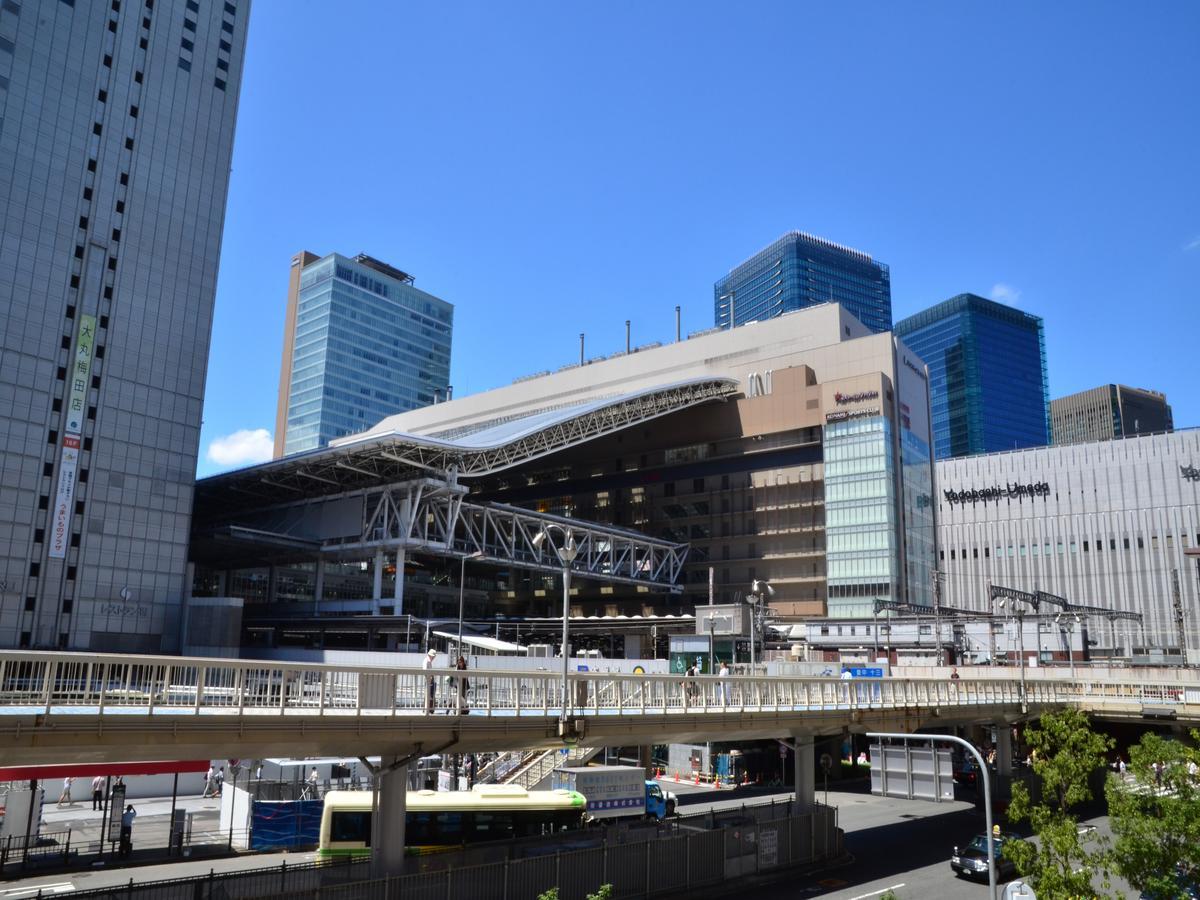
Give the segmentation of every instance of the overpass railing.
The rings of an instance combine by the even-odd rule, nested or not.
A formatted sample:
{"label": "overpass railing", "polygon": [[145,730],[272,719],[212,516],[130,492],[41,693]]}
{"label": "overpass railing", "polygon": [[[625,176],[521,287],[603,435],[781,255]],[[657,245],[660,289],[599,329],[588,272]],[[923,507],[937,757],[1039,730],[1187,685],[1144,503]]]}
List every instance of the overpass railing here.
{"label": "overpass railing", "polygon": [[[418,715],[432,712],[473,715],[559,715],[564,699],[561,673],[392,669],[253,661],[29,652],[0,652],[0,711],[147,713],[162,715],[240,714],[245,715]],[[832,679],[733,676],[727,678],[599,673],[570,673],[565,698],[569,713],[585,715],[872,707],[894,707],[1018,703],[1020,685],[1015,681],[958,681],[895,679],[850,682]],[[1056,685],[1030,685],[1030,697],[1054,702],[1060,697]]]}
{"label": "overpass railing", "polygon": [[1016,705],[1051,705],[1074,703],[1090,708],[1107,705],[1200,703],[1200,687],[1142,681],[1038,680],[1022,685],[1017,678],[943,679],[928,678],[840,679],[772,676],[697,676],[570,672],[564,698],[562,673],[361,667],[240,660],[43,652],[1,651],[0,656],[0,713],[64,713],[275,716],[400,716],[444,713],[477,716],[558,716],[565,699],[568,712],[579,716],[912,708]]}

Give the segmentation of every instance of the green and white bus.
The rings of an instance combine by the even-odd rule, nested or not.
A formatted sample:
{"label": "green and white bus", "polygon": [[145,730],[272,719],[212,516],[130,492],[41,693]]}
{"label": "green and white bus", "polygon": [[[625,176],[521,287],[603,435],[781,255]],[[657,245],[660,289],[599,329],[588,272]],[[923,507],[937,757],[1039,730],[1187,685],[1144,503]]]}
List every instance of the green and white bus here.
{"label": "green and white bus", "polygon": [[[582,827],[586,803],[584,796],[570,790],[528,791],[517,785],[479,785],[471,791],[441,792],[426,790],[408,792],[406,799],[405,842],[409,855],[443,851],[481,842],[545,835]],[[372,791],[330,791],[324,798],[318,858],[324,860],[370,854]]]}

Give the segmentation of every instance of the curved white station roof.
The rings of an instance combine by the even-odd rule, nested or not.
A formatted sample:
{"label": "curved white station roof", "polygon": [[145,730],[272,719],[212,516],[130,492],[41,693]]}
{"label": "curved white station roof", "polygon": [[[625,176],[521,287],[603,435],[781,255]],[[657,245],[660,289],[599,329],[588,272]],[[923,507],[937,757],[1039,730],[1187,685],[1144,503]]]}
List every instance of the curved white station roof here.
{"label": "curved white station roof", "polygon": [[389,417],[370,431],[333,441],[329,448],[300,454],[205,479],[198,483],[202,490],[252,489],[261,497],[264,491],[285,491],[313,496],[398,480],[418,472],[479,476],[509,468],[668,414],[729,397],[740,390],[737,380],[725,377],[702,377],[660,385],[607,397],[449,429],[439,426],[422,435],[395,429],[401,416]]}

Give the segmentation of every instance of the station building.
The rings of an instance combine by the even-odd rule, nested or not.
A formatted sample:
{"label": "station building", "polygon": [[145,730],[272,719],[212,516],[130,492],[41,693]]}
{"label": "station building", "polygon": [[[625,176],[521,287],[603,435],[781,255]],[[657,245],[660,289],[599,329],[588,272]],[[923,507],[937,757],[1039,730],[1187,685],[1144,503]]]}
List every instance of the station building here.
{"label": "station building", "polygon": [[[571,615],[665,615],[690,612],[697,603],[742,601],[756,578],[770,581],[775,617],[870,615],[874,598],[928,603],[936,553],[926,366],[890,333],[874,334],[838,305],[829,304],[758,322],[564,367],[501,388],[391,416],[362,434],[336,440],[328,447],[199,481],[192,544],[194,595],[242,598],[247,631],[258,621],[286,631],[285,620],[372,614],[379,625],[403,614],[432,618],[456,615],[462,579],[467,618],[554,616],[560,612],[559,563],[528,540],[546,523],[592,523],[611,530],[587,545],[606,551],[644,535],[646,559],[634,565],[618,554],[571,579]],[[405,520],[403,534],[379,516],[400,483],[410,485],[391,517]],[[672,585],[646,576],[666,558],[680,561]],[[436,510],[425,505],[433,495],[458,498]]]}
{"label": "station building", "polygon": [[1184,554],[1200,544],[1200,430],[1191,430],[988,454],[939,461],[936,466],[940,569],[945,573],[944,604],[989,612],[989,585],[1050,593],[1076,603],[1143,615],[1143,624],[1094,618],[1088,623],[1092,654],[1126,656],[1132,659],[1200,663],[1200,562]]}

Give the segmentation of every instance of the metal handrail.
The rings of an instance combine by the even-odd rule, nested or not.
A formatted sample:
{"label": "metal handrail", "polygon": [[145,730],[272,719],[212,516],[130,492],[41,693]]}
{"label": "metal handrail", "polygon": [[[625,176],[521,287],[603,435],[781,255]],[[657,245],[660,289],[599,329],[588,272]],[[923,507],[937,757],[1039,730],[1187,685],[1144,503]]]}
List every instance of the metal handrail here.
{"label": "metal handrail", "polygon": [[431,679],[434,686],[434,711],[455,715],[498,717],[537,712],[556,718],[564,699],[581,715],[704,714],[961,707],[1016,704],[1108,706],[1166,703],[1200,707],[1200,683],[1075,679],[1037,679],[1022,684],[1015,678],[894,678],[849,680],[790,676],[698,676],[571,672],[568,698],[562,697],[561,674],[533,671],[470,670],[471,691],[464,697],[455,688],[455,671],[244,660],[0,650],[0,714],[88,713],[114,717],[137,709],[154,716],[406,716],[426,713]]}

